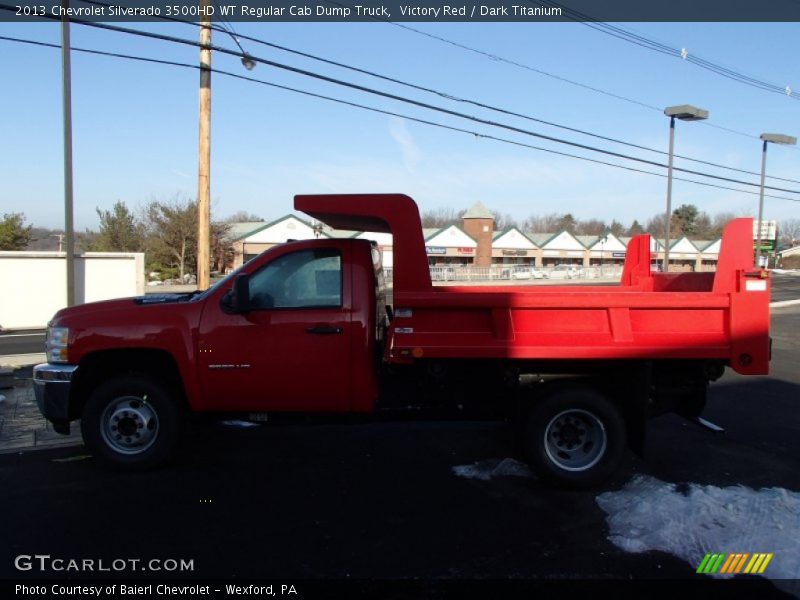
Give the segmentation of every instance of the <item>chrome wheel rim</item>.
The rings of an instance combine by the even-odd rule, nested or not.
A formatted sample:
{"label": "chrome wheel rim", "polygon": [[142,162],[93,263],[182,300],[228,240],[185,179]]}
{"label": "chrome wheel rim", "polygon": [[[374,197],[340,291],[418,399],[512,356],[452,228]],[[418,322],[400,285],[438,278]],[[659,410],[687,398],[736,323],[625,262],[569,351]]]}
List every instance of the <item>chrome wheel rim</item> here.
{"label": "chrome wheel rim", "polygon": [[551,419],[545,428],[544,437],[544,449],[551,462],[561,469],[573,472],[585,471],[595,466],[605,454],[608,442],[605,428],[601,420],[593,413],[580,409],[572,409],[561,412]]}
{"label": "chrome wheel rim", "polygon": [[152,446],[157,437],[159,425],[157,414],[152,405],[147,402],[146,397],[130,396],[122,396],[109,403],[101,416],[101,434],[104,442],[115,451],[127,455],[136,455],[144,452]]}

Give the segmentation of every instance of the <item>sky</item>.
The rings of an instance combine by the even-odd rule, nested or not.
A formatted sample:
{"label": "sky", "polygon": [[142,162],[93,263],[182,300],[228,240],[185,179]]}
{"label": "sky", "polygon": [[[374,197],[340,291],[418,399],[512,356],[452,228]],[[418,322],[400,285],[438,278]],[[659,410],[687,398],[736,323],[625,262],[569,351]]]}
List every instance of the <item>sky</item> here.
{"label": "sky", "polygon": [[[457,97],[666,152],[670,124],[662,108],[689,103],[711,112],[707,122],[676,122],[675,153],[757,173],[761,167],[761,132],[800,135],[800,101],[729,80],[686,61],[636,46],[579,23],[424,23],[401,25],[383,23],[233,23],[234,32],[441,92],[438,96],[243,40],[244,50],[255,56],[537,133],[664,163],[667,157],[452,100]],[[294,194],[397,192],[413,196],[423,211],[441,208],[465,209],[477,202],[521,220],[531,215],[571,212],[576,218],[643,222],[666,209],[666,179],[566,157],[520,145],[526,144],[665,174],[666,170],[588,151],[448,115],[261,64],[248,73],[236,57],[214,53],[214,68],[403,115],[391,116],[217,74],[212,75],[212,218],[220,219],[242,210],[269,220],[291,213]],[[108,209],[119,199],[133,209],[150,201],[197,196],[198,71],[72,52],[75,226],[78,230],[98,228],[96,209]],[[63,160],[60,50],[0,40],[0,213],[22,212],[33,225],[57,228],[64,226]],[[800,90],[798,23],[625,23],[621,27],[762,80]],[[72,46],[198,64],[197,48],[72,24]],[[675,173],[680,176],[757,192],[753,195],[674,181],[673,207],[689,202],[712,215],[723,212],[757,216],[758,188]],[[767,175],[800,180],[800,148],[769,145]],[[57,23],[0,23],[0,35],[58,44],[61,36]],[[800,202],[766,197],[764,219],[800,218]],[[143,23],[129,26],[197,41],[198,29],[190,24]],[[758,175],[737,173],[676,158],[675,166],[758,183]],[[231,37],[214,31],[213,43],[235,50]],[[800,191],[800,183],[767,179],[767,184]],[[458,132],[409,120],[408,116],[466,130]],[[772,192],[799,201],[800,193]],[[514,143],[488,139],[489,134]]]}

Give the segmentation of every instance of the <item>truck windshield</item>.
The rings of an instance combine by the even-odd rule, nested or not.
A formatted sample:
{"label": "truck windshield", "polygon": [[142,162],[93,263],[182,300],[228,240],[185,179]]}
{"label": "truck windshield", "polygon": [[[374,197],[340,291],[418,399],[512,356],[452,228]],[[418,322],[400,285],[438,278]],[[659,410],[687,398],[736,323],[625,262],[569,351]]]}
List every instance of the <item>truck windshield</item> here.
{"label": "truck windshield", "polygon": [[205,290],[196,292],[196,294],[192,299],[193,301],[205,298],[207,296],[216,290],[231,284],[236,275],[238,275],[245,265],[242,265],[215,283]]}

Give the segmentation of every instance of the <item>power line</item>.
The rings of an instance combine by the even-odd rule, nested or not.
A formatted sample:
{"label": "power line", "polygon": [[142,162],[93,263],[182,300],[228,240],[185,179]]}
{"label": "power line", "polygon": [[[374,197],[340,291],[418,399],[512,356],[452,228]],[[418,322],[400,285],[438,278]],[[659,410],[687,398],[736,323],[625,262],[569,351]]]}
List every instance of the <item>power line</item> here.
{"label": "power line", "polygon": [[[218,0],[211,0],[219,12],[221,27],[210,25],[210,22],[206,24],[208,28],[228,34],[235,43],[244,56],[249,56],[240,43],[240,36],[237,35],[232,23],[228,17],[219,10],[219,4]],[[100,4],[106,6],[111,6],[100,2],[94,2],[90,0],[83,0],[90,4]],[[191,23],[201,28],[203,26],[198,23]],[[165,19],[180,21],[179,19],[171,19],[167,17],[162,17]]]}
{"label": "power line", "polygon": [[[662,113],[662,108],[618,94],[553,74],[534,67],[459,43],[449,39],[416,29],[412,27],[381,18],[372,17],[375,21],[380,21],[406,30],[486,57],[493,61],[506,63],[510,65],[537,73],[579,87]],[[733,134],[759,140],[758,136],[720,125],[707,121],[700,121],[699,125],[713,128]],[[586,25],[585,20],[594,20],[587,16],[557,4],[550,2],[551,6],[560,8],[567,13],[571,12],[580,16],[572,19]],[[325,0],[329,3],[339,6],[347,6],[334,0]],[[660,45],[665,53],[675,54],[666,50],[670,47],[653,42]],[[800,151],[799,147],[789,146],[789,150]],[[800,0],[792,0],[792,1],[800,4]],[[541,4],[548,4],[544,0]]]}
{"label": "power line", "polygon": [[[463,113],[383,91],[283,64],[250,55],[252,60],[280,69],[386,98],[486,125],[502,128],[513,132],[616,157],[662,168],[668,167],[664,164],[555,137]],[[73,21],[84,25],[168,41],[198,47],[199,43],[181,38],[104,24],[88,22],[77,19]],[[682,168],[675,167],[674,170],[737,184],[758,187],[759,184]],[[238,53],[222,47],[212,46],[212,50],[239,57]],[[791,193],[800,193],[800,191],[770,186],[764,188]]]}
{"label": "power line", "polygon": [[585,14],[569,8],[551,0],[541,0],[540,4],[561,8],[564,14],[572,20],[605,34],[646,49],[684,60],[697,66],[727,78],[762,90],[780,94],[795,100],[800,100],[800,94],[794,92],[787,86],[781,86],[763,81],[740,72],[686,52],[682,49],[678,49],[611,24],[598,22]]}
{"label": "power line", "polygon": [[[283,70],[363,92],[452,116],[526,135],[577,148],[662,168],[668,168],[664,164],[563,139],[482,118],[360,85],[254,56],[248,56],[251,60]],[[71,19],[73,22],[87,26],[114,31],[196,47],[201,46],[198,42],[172,36],[111,25],[86,21],[82,19]],[[737,184],[759,187],[759,184],[682,168],[674,167],[674,170],[699,176]],[[221,53],[239,57],[239,53],[228,49],[212,45],[211,49]],[[790,193],[800,193],[799,191],[771,186],[763,186],[768,189]],[[10,9],[5,5],[0,4],[0,8]]]}
{"label": "power line", "polygon": [[[381,114],[392,116],[443,129],[526,148],[638,173],[664,178],[668,176],[663,174],[555,150],[495,136],[398,113],[295,88],[258,79],[214,68],[210,68],[211,72],[237,79],[267,86]],[[200,70],[201,66],[192,64],[91,49],[72,47],[74,51],[90,54],[184,68]],[[759,193],[751,191],[678,177],[673,177],[673,179],[708,187],[752,195],[759,195]],[[60,45],[0,35],[0,40],[8,41],[58,49]],[[800,203],[800,199],[765,194],[766,197]]]}
{"label": "power line", "polygon": [[[667,156],[667,152],[653,148],[561,124],[476,101],[460,97],[438,90],[411,83],[361,68],[328,59],[305,52],[293,49],[246,35],[240,35],[238,37],[261,45],[334,66],[428,93],[453,101],[469,104],[503,114],[543,124],[575,133]],[[760,176],[760,173],[681,155],[676,153],[674,157],[681,159],[735,172],[756,176]],[[799,180],[767,175],[767,178],[800,184]],[[85,0],[93,4],[104,4],[90,0]],[[198,26],[196,23],[182,23]],[[212,25],[212,29],[218,29]]]}
{"label": "power line", "polygon": [[[404,29],[413,33],[439,41],[483,56],[497,62],[503,62],[512,66],[527,70],[591,91],[662,113],[662,108],[596,87],[553,74],[520,62],[509,59],[433,34],[403,24],[382,20],[389,24]],[[699,121],[700,126],[709,127],[751,139],[759,139],[759,136],[748,133],[707,121]],[[790,146],[789,149],[800,152],[800,148]],[[333,4],[342,5],[332,0],[327,0]],[[800,0],[793,0],[799,2]]]}
{"label": "power line", "polygon": [[[543,70],[521,62],[510,59],[434,34],[400,23],[388,21],[381,19],[385,23],[408,31],[485,57],[492,61],[505,63],[515,67],[533,72],[589,91],[603,95],[661,113],[663,113],[663,107],[658,107],[648,103],[561,76]],[[752,134],[706,121],[700,121],[700,125],[716,129],[751,139],[760,139],[757,135]],[[327,0],[331,3],[344,6],[332,0]]]}
{"label": "power line", "polygon": [[[610,137],[512,111],[472,100],[459,97],[448,93],[411,83],[364,69],[325,58],[246,35],[235,35],[226,28],[212,25],[212,29],[231,35],[237,45],[243,54],[247,55],[238,40],[243,39],[268,47],[327,64],[442,97],[449,100],[469,104],[506,115],[524,119],[610,142],[663,155],[669,154],[664,151]],[[760,173],[681,155],[676,153],[674,157],[713,167],[760,177]],[[199,27],[199,24],[172,17],[161,16],[160,19]],[[800,184],[800,180],[796,180],[767,174],[766,178]],[[96,0],[82,0],[86,3],[108,7],[112,5]],[[726,128],[717,126],[718,128],[735,133],[741,133]],[[437,36],[431,36],[436,39],[447,41]],[[345,6],[337,2],[330,2],[341,6]],[[659,108],[647,106],[661,112]],[[463,48],[468,48],[449,41]]]}

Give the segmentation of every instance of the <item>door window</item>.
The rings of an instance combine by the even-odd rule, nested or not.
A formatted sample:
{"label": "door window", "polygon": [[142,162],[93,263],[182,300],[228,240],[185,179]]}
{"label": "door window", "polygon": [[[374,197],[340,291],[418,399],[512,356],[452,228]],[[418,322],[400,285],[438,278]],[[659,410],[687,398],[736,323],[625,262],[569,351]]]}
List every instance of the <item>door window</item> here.
{"label": "door window", "polygon": [[269,263],[250,277],[250,301],[252,309],[285,308],[337,307],[342,306],[342,279],[341,256],[335,249],[309,249],[286,254],[281,256]]}

